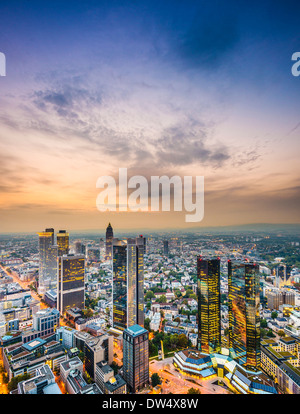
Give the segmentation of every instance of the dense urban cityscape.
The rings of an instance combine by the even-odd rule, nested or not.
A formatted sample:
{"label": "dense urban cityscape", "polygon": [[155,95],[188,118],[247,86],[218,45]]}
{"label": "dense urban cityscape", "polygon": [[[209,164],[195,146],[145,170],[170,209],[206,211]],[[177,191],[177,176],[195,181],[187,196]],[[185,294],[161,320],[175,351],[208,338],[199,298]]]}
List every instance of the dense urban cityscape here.
{"label": "dense urban cityscape", "polygon": [[249,394],[300,394],[300,238],[296,232],[259,230],[252,231],[206,232],[202,230],[154,232],[150,234],[122,234],[109,223],[105,231],[85,233],[47,228],[37,234],[2,234],[0,238],[1,267],[0,298],[1,394]]}

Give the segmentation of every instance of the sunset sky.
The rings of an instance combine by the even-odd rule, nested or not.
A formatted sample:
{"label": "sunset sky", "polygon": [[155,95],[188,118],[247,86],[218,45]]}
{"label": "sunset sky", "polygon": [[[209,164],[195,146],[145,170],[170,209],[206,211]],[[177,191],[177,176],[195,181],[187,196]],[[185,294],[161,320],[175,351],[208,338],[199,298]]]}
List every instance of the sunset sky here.
{"label": "sunset sky", "polygon": [[184,212],[153,213],[100,213],[96,207],[98,177],[105,175],[117,176],[119,167],[127,167],[130,175],[205,176],[205,214],[200,226],[220,226],[253,223],[300,223],[300,182],[299,177],[300,133],[300,77],[291,76],[292,54],[300,50],[299,1],[253,1],[245,2],[237,1],[157,0],[115,1],[26,1],[2,0],[0,4],[0,51],[6,55],[6,77],[0,77],[0,210],[0,232],[38,231],[48,227],[69,229],[104,229],[110,220],[114,228],[187,228],[196,225],[184,222]]}

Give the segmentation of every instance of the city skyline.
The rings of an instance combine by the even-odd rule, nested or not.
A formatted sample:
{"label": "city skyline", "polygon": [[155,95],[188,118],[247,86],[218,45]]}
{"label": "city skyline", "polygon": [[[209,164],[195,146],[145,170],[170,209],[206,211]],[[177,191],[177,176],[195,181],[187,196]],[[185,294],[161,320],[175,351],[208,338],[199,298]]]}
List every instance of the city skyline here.
{"label": "city skyline", "polygon": [[96,182],[99,176],[107,175],[116,176],[119,167],[127,167],[130,175],[142,175],[148,178],[154,175],[205,176],[204,218],[197,226],[220,226],[256,223],[299,223],[299,174],[298,165],[299,143],[299,79],[291,74],[291,56],[299,47],[297,14],[300,6],[291,0],[281,4],[269,1],[238,5],[235,1],[191,2],[172,2],[167,0],[160,4],[144,0],[139,3],[96,1],[85,2],[19,2],[1,3],[2,29],[0,49],[5,54],[7,63],[6,77],[0,77],[1,219],[1,232],[37,231],[49,221],[54,228],[83,229],[102,228],[111,220],[117,228],[142,228],[145,222],[151,228],[192,228],[193,224],[184,222],[184,212],[135,212],[100,213],[96,207]]}

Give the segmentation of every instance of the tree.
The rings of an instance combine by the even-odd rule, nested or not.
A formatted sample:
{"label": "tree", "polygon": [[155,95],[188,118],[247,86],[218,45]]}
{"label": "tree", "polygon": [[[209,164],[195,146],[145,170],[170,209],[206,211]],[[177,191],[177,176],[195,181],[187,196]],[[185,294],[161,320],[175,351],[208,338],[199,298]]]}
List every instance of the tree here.
{"label": "tree", "polygon": [[276,319],[278,315],[277,311],[273,311],[271,314],[271,318],[274,319]]}
{"label": "tree", "polygon": [[9,381],[7,385],[8,391],[11,391],[16,389],[18,385],[19,382],[26,380],[30,378],[30,375],[26,373],[25,374],[14,377]]}
{"label": "tree", "polygon": [[151,299],[155,297],[154,293],[152,292],[154,291],[149,290],[145,295],[145,300]]}
{"label": "tree", "polygon": [[272,330],[270,328],[269,331],[265,334],[269,337],[275,337],[275,336]]}
{"label": "tree", "polygon": [[266,319],[261,319],[260,324],[260,325],[262,328],[266,328],[267,327],[267,323]]}
{"label": "tree", "polygon": [[151,377],[152,386],[154,387],[160,384],[161,384],[161,380],[160,376],[156,373],[154,373]]}
{"label": "tree", "polygon": [[164,295],[160,296],[159,300],[158,298],[158,303],[166,303],[166,297],[167,296]]}
{"label": "tree", "polygon": [[188,345],[188,339],[185,334],[180,334],[178,338],[178,347],[182,348],[186,348]]}
{"label": "tree", "polygon": [[144,323],[144,328],[149,331],[150,331],[150,320],[151,322],[150,318],[145,318]]}
{"label": "tree", "polygon": [[277,333],[280,337],[284,337],[285,336],[285,332],[283,330],[279,330]]}

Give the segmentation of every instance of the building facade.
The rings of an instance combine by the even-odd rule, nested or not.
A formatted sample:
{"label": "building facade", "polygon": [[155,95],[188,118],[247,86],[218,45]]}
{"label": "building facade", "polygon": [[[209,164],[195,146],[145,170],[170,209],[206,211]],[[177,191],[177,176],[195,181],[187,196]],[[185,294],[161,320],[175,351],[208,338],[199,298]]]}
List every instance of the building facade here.
{"label": "building facade", "polygon": [[233,354],[239,361],[239,363],[244,364],[246,368],[255,371],[260,370],[261,362],[260,337],[260,321],[259,308],[260,304],[259,279],[259,265],[252,263],[244,262],[228,261],[228,291],[229,313],[229,345]]}
{"label": "building facade", "polygon": [[82,255],[75,255],[69,254],[67,255],[59,256],[58,261],[57,286],[57,308],[62,315],[65,314],[68,309],[75,308],[84,309],[85,303],[85,257]]}
{"label": "building facade", "polygon": [[208,353],[215,352],[219,352],[221,348],[221,324],[220,301],[220,259],[205,259],[198,255],[197,259],[198,303],[198,327],[199,349],[203,352]]}
{"label": "building facade", "polygon": [[148,331],[138,325],[134,325],[124,330],[123,335],[123,377],[127,384],[131,392],[135,393],[149,383],[149,354]]}

